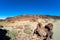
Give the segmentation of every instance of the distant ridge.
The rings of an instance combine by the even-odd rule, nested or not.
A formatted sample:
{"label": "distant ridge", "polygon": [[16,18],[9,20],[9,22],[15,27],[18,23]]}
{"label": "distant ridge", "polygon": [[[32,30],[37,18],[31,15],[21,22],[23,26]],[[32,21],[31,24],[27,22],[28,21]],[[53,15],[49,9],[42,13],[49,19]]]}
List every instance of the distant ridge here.
{"label": "distant ridge", "polygon": [[7,20],[11,21],[14,20],[12,21],[19,20],[28,20],[41,18],[46,19],[52,18],[53,19],[60,19],[60,16],[56,16],[46,15],[21,15],[21,16],[9,17],[7,17],[7,18],[3,20],[4,19],[0,19],[0,23],[2,21],[7,21]]}

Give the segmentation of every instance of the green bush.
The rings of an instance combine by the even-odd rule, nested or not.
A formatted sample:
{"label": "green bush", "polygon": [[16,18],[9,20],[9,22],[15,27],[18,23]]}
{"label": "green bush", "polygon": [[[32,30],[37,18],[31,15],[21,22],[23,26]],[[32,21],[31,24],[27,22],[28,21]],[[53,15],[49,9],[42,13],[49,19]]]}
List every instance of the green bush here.
{"label": "green bush", "polygon": [[0,25],[0,28],[3,28],[3,25]]}
{"label": "green bush", "polygon": [[29,34],[33,33],[32,32],[32,29],[27,25],[25,25],[24,33]]}
{"label": "green bush", "polygon": [[11,39],[9,40],[15,40],[15,35],[18,34],[14,31],[10,31],[7,33],[7,37],[8,35]]}

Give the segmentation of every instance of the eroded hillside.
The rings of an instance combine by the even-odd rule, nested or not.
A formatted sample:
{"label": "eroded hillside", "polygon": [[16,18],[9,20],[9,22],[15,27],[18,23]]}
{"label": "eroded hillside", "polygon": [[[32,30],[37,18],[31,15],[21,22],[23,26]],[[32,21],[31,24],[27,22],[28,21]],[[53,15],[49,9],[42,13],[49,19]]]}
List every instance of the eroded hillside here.
{"label": "eroded hillside", "polygon": [[25,15],[21,16],[9,17],[4,20],[0,20],[0,24],[6,26],[15,26],[23,23],[32,22],[37,22],[41,21],[43,24],[43,22],[46,23],[44,22],[48,23],[48,21],[55,21],[60,19],[60,17],[56,16],[51,16],[45,15],[47,16],[37,15],[32,15],[34,16],[28,15]]}
{"label": "eroded hillside", "polygon": [[[56,29],[56,28],[55,27],[58,26],[60,26],[59,24],[60,22],[60,17],[54,16],[48,16],[36,15],[31,16],[29,15],[25,15],[21,16],[18,16],[6,18],[5,20],[0,20],[0,25],[3,25],[4,27],[4,29],[9,30],[8,34],[11,38],[11,40],[32,40],[32,37],[35,37],[35,39],[33,40],[36,40],[36,37],[35,36],[32,36],[34,31],[36,28],[38,23],[41,23],[43,27],[47,24],[50,23],[51,23],[55,26],[54,27],[55,29],[53,31],[55,32],[54,34],[55,36],[54,36],[54,40],[57,40],[55,38],[56,35],[55,34],[56,34],[55,28]],[[38,40],[40,40],[39,38]],[[13,34],[14,34],[14,35],[13,36]]]}

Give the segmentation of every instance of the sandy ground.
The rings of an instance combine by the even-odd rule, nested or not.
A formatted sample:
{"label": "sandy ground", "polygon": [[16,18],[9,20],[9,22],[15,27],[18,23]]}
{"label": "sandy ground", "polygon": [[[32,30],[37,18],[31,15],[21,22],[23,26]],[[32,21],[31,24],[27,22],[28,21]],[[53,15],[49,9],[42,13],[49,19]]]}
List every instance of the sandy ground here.
{"label": "sandy ground", "polygon": [[54,22],[54,27],[53,32],[54,32],[53,36],[53,40],[60,40],[60,22],[56,22],[55,24]]}

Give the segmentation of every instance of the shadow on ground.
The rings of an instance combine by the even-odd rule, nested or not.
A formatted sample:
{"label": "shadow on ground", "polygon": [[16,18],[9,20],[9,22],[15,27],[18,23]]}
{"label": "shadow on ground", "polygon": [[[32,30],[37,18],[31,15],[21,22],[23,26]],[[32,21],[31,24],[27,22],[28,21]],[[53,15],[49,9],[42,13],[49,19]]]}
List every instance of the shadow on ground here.
{"label": "shadow on ground", "polygon": [[6,36],[7,32],[8,31],[4,29],[0,29],[0,40],[10,40],[10,37]]}

